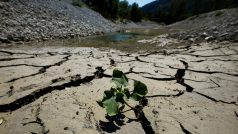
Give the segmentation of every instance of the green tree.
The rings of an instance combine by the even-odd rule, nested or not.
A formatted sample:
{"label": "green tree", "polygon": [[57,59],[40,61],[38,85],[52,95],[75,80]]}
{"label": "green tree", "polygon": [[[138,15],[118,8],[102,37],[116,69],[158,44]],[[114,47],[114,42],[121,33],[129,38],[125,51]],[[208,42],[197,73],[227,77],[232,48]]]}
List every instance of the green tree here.
{"label": "green tree", "polygon": [[108,3],[108,8],[107,6],[108,10],[107,11],[109,15],[109,18],[113,19],[117,19],[118,13],[119,0],[109,0]]}
{"label": "green tree", "polygon": [[140,9],[139,8],[139,7],[137,3],[133,3],[131,9],[131,14],[130,12],[131,20],[135,22],[140,22],[142,19],[142,14]]}
{"label": "green tree", "polygon": [[130,9],[129,4],[127,0],[122,0],[124,1],[120,1],[119,5],[118,14],[120,18],[125,19],[130,19]]}

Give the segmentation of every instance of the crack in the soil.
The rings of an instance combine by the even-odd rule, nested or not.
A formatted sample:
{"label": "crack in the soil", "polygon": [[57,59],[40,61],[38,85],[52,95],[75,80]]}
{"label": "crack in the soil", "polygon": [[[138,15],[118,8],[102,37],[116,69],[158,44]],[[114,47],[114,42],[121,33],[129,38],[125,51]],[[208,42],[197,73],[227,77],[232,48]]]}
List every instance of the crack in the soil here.
{"label": "crack in the soil", "polygon": [[46,87],[47,88],[40,89],[35,91],[30,94],[16,100],[8,104],[6,104],[0,105],[0,113],[3,112],[15,111],[16,110],[24,106],[33,102],[43,96],[49,93],[50,93],[55,90],[63,90],[67,88],[68,87],[75,87],[79,86],[84,83],[88,83],[95,79],[96,78],[102,78],[103,76],[103,72],[101,72],[105,70],[100,70],[101,68],[100,67],[96,68],[97,71],[93,74],[95,75],[87,76],[82,79],[78,77],[75,77],[77,78],[71,80],[70,82],[59,85]]}
{"label": "crack in the soil", "polygon": [[227,102],[222,100],[218,100],[209,96],[204,94],[197,91],[194,91],[195,93],[204,97],[212,101],[217,103],[218,102],[225,103],[223,104],[228,104],[237,105],[236,102],[232,101],[234,102]]}
{"label": "crack in the soil", "polygon": [[182,60],[179,61],[182,62],[183,66],[184,64],[185,69],[188,69],[188,63],[186,61]]}
{"label": "crack in the soil", "polygon": [[33,65],[25,64],[14,64],[12,65],[0,66],[0,68],[10,67],[23,66],[37,67],[46,67],[44,66]]}
{"label": "crack in the soil", "polygon": [[35,56],[29,56],[31,57],[18,58],[4,58],[0,59],[0,61],[8,61],[22,59],[28,59],[35,58]]}
{"label": "crack in the soil", "polygon": [[186,55],[198,57],[207,57],[205,58],[212,57],[220,57],[231,56],[236,55],[238,54],[234,54],[220,55],[204,55],[190,54],[186,54],[184,53],[179,55]]}
{"label": "crack in the soil", "polygon": [[0,50],[1,53],[5,53],[11,55],[17,54],[26,55],[37,55],[35,54],[26,53],[20,52],[13,52],[2,50]]}
{"label": "crack in the soil", "polygon": [[206,83],[211,84],[210,82],[200,80],[196,80],[184,78],[184,80],[196,82]]}
{"label": "crack in the soil", "polygon": [[1,53],[4,53],[9,55],[13,55],[13,53],[8,51],[2,50],[0,50]]}
{"label": "crack in the soil", "polygon": [[132,67],[128,70],[130,71],[123,73],[127,75],[128,74],[146,74],[154,76],[155,75],[147,72],[136,72],[132,70],[136,67],[134,66]]}
{"label": "crack in the soil", "polygon": [[136,55],[135,60],[143,63],[151,63],[143,60],[142,60],[137,56]]}
{"label": "crack in the soil", "polygon": [[124,57],[133,57],[135,56],[131,56],[131,54],[120,54],[117,56]]}
{"label": "crack in the soil", "polygon": [[189,85],[185,83],[184,82],[184,78],[183,80],[182,78],[180,83],[177,79],[173,78],[162,78],[148,77],[142,76],[145,78],[146,78],[159,81],[170,81],[177,80],[177,84],[178,83],[183,86],[185,87],[187,92],[192,92],[194,88]]}
{"label": "crack in the soil", "polygon": [[215,50],[229,47],[230,46],[223,46],[225,47],[217,46],[219,47],[215,47],[210,49],[202,49],[190,52],[188,53],[192,53],[200,51],[204,52],[205,51]]}
{"label": "crack in the soil", "polygon": [[47,70],[48,69],[54,66],[59,66],[68,61],[70,56],[72,55],[69,55],[65,57],[64,56],[63,60],[60,61],[54,64],[50,65],[44,66],[36,73],[29,75],[16,78],[10,80],[5,83],[10,83],[15,81],[21,79],[34,76],[45,73]]}
{"label": "crack in the soil", "polygon": [[152,55],[158,54],[162,54],[163,53],[158,51],[154,51],[146,54],[144,54],[138,56],[146,57]]}
{"label": "crack in the soil", "polygon": [[[42,104],[38,104],[37,107],[35,117],[35,121],[31,121],[26,123],[22,123],[23,127],[24,126],[31,124],[36,124],[40,125],[42,129],[41,132],[43,134],[48,134],[49,132],[49,130],[47,130],[45,125],[41,118],[39,117],[40,113],[40,105]],[[44,99],[43,100],[44,102]]]}
{"label": "crack in the soil", "polygon": [[202,60],[192,61],[189,62],[199,62],[212,61],[216,61],[229,62],[237,62],[238,60],[226,59],[217,59],[213,58],[211,59]]}
{"label": "crack in the soil", "polygon": [[126,61],[116,62],[118,63],[125,63],[136,62],[138,60],[133,60],[135,59]]}
{"label": "crack in the soil", "polygon": [[183,91],[179,91],[179,93],[172,95],[156,95],[146,96],[146,98],[160,97],[178,97],[184,94],[184,92]]}
{"label": "crack in the soil", "polygon": [[150,122],[146,117],[143,111],[143,107],[142,109],[141,106],[136,106],[134,110],[133,110],[137,118],[137,119],[140,123],[143,129],[146,134],[155,134],[155,132],[152,127]]}
{"label": "crack in the soil", "polygon": [[144,63],[152,63],[150,62],[149,62],[142,60],[137,56],[133,58],[135,58],[136,59],[126,61],[116,62],[119,63],[125,63],[136,62],[136,61]]}
{"label": "crack in the soil", "polygon": [[184,133],[185,134],[193,134],[185,128],[182,124],[183,123],[178,122],[181,128]]}
{"label": "crack in the soil", "polygon": [[216,87],[221,87],[219,84],[210,78],[211,81],[216,85],[218,86]]}
{"label": "crack in the soil", "polygon": [[123,73],[127,75],[128,74],[146,74],[154,76],[153,74],[146,72],[139,72],[131,71],[129,72]]}
{"label": "crack in the soil", "polygon": [[238,116],[238,114],[235,110],[234,113],[237,118]]}
{"label": "crack in the soil", "polygon": [[176,79],[174,78],[160,78],[150,77],[142,76],[145,78],[159,81],[172,81]]}
{"label": "crack in the soil", "polygon": [[[214,74],[219,73],[228,75],[235,76],[236,76],[237,78],[238,74],[226,73],[227,72],[213,71],[204,71],[189,69],[185,69],[188,71],[199,73],[210,74]],[[174,69],[181,69],[179,68],[173,67],[169,65],[167,65],[169,68]]]}
{"label": "crack in the soil", "polygon": [[49,132],[49,130],[47,130],[45,124],[39,116],[40,114],[40,105],[37,109],[36,114],[36,121],[39,122],[39,123],[42,128],[42,134],[48,134]]}

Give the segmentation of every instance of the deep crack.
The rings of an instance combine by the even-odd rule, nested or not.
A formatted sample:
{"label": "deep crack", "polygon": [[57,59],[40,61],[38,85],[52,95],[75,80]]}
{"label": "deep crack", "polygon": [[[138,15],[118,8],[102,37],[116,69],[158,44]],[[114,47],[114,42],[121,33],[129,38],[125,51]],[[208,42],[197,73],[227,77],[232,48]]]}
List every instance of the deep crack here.
{"label": "deep crack", "polygon": [[220,102],[226,104],[230,104],[237,105],[236,102],[227,102],[222,100],[218,100],[209,96],[196,91],[193,91],[196,93],[210,100],[213,100],[211,101],[218,103],[216,102]]}
{"label": "deep crack", "polygon": [[179,122],[179,124],[181,128],[184,133],[185,134],[193,134],[185,128],[182,124],[182,123]]}
{"label": "deep crack", "polygon": [[52,65],[43,66],[38,72],[30,75],[20,77],[12,79],[6,82],[7,83],[13,82],[17,80],[25,78],[34,76],[45,73],[47,70],[48,69],[54,66],[59,66],[63,64],[65,62],[69,60],[69,57],[72,55],[69,55],[65,57],[64,56],[63,60],[60,61]]}
{"label": "deep crack", "polygon": [[0,50],[0,52],[5,53],[11,55],[17,54],[26,55],[36,55],[34,54],[27,53],[19,52],[13,52],[2,50]]}
{"label": "deep crack", "polygon": [[75,87],[79,86],[83,83],[88,83],[95,79],[96,78],[101,78],[104,76],[100,74],[99,73],[99,72],[104,73],[98,70],[91,76],[87,76],[82,79],[80,77],[76,77],[76,78],[71,80],[70,82],[62,84],[63,85],[51,86],[41,89],[37,90],[28,95],[27,95],[8,104],[6,104],[0,105],[0,112],[5,112],[14,111],[24,106],[33,102],[43,96],[49,93],[50,93],[55,90],[63,90],[67,88],[68,87]]}
{"label": "deep crack", "polygon": [[152,63],[150,62],[149,62],[142,60],[137,56],[136,55],[135,59],[126,61],[116,62],[119,63],[125,63],[136,62],[136,61],[144,63]]}
{"label": "deep crack", "polygon": [[146,117],[143,111],[143,108],[140,106],[136,106],[134,110],[133,110],[139,122],[140,122],[143,129],[146,134],[155,134],[155,132],[152,127],[150,122]]}
{"label": "deep crack", "polygon": [[35,58],[35,56],[29,56],[31,57],[18,58],[4,58],[0,59],[0,61],[8,61],[22,59],[28,59]]}
{"label": "deep crack", "polygon": [[198,57],[207,57],[205,58],[210,57],[220,57],[231,56],[236,55],[238,54],[234,54],[220,55],[203,55],[189,54],[179,54],[182,55],[186,55]]}
{"label": "deep crack", "polygon": [[[214,74],[219,73],[228,75],[235,76],[236,76],[237,78],[238,74],[233,74],[224,72],[216,71],[202,71],[198,70],[186,69],[188,71],[199,73],[210,74]],[[169,68],[174,69],[181,69],[179,68],[173,67],[169,65],[167,65]]]}
{"label": "deep crack", "polygon": [[174,95],[156,95],[146,96],[147,98],[160,97],[178,97],[184,94],[184,92],[182,91],[178,91],[180,92]]}
{"label": "deep crack", "polygon": [[234,112],[236,116],[237,118],[238,116],[238,114],[235,110]]}
{"label": "deep crack", "polygon": [[174,78],[160,78],[150,77],[142,76],[145,78],[152,79],[152,80],[165,81],[172,81],[176,79]]}
{"label": "deep crack", "polygon": [[11,67],[21,66],[25,66],[38,67],[46,67],[44,66],[33,65],[25,64],[12,64],[14,65],[10,65],[0,66],[0,68]]}

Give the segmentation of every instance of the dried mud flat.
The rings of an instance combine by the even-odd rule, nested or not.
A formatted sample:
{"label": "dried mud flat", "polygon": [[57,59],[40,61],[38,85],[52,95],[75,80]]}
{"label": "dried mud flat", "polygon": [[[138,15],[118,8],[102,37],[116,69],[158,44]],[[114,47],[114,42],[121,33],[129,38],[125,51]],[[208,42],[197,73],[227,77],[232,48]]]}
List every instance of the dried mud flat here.
{"label": "dried mud flat", "polygon": [[[149,105],[143,109],[146,119],[155,133],[180,134],[206,134],[210,133],[219,134],[237,134],[238,130],[238,43],[220,42],[222,43],[207,43],[193,44],[164,52],[139,53],[129,54],[114,50],[101,50],[94,48],[56,48],[52,47],[38,48],[31,47],[17,48],[0,48],[0,115],[4,120],[0,127],[0,134],[38,134],[42,133],[57,134],[76,134],[83,133],[87,134],[102,133],[141,134],[149,132],[148,127],[143,126],[143,121],[135,120],[135,115],[133,111],[126,112],[123,117],[115,121],[108,121],[105,117],[105,111],[97,105],[96,101],[101,98],[104,90],[109,89],[111,85],[110,78],[113,69],[117,68],[125,72],[130,79],[134,79],[142,81],[148,86],[149,91],[148,95]],[[173,78],[178,69],[185,70],[184,83],[180,84]],[[115,61],[115,65],[111,65],[111,60]]]}

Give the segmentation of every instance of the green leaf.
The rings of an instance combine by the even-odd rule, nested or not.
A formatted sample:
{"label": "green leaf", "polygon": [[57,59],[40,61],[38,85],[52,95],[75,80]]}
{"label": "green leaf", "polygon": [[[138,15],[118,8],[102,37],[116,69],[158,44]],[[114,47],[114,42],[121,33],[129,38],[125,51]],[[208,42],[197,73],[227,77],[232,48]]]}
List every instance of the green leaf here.
{"label": "green leaf", "polygon": [[111,98],[114,94],[115,93],[111,90],[107,90],[103,92],[105,93],[104,94],[102,102],[107,99]]}
{"label": "green leaf", "polygon": [[139,81],[134,80],[134,90],[132,94],[131,95],[132,98],[137,101],[141,100],[143,97],[144,96],[148,93],[147,86],[143,83]]}
{"label": "green leaf", "polygon": [[103,102],[101,101],[96,101],[99,106],[103,108]]}
{"label": "green leaf", "polygon": [[135,79],[134,84],[134,89],[133,93],[140,94],[138,95],[144,96],[148,93],[147,86],[143,83],[139,81],[136,81]]}
{"label": "green leaf", "polygon": [[112,87],[111,87],[110,91],[114,93],[113,94],[117,92],[117,89]]}
{"label": "green leaf", "polygon": [[106,100],[103,102],[103,106],[106,110],[108,115],[111,116],[117,115],[119,112],[119,105],[116,101],[116,97],[111,97],[111,98]]}
{"label": "green leaf", "polygon": [[99,101],[95,101],[97,102],[99,106],[104,107],[103,104],[104,101],[111,98],[114,94],[113,90],[105,90],[104,93],[102,101],[97,100]]}
{"label": "green leaf", "polygon": [[127,86],[128,82],[128,79],[123,72],[116,69],[114,69],[113,72],[112,78],[112,82],[114,82],[115,83],[117,87]]}
{"label": "green leaf", "polygon": [[116,100],[117,102],[121,102],[123,105],[125,101],[124,100],[124,94],[120,92],[116,94]]}
{"label": "green leaf", "polygon": [[130,97],[130,93],[128,88],[125,88],[124,91],[124,93],[128,100]]}
{"label": "green leaf", "polygon": [[143,97],[140,95],[136,93],[132,93],[134,94],[131,94],[131,98],[132,98],[136,101],[140,101]]}

